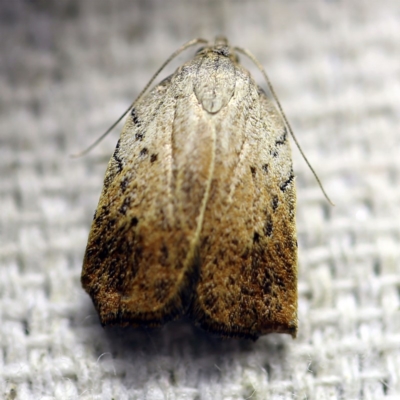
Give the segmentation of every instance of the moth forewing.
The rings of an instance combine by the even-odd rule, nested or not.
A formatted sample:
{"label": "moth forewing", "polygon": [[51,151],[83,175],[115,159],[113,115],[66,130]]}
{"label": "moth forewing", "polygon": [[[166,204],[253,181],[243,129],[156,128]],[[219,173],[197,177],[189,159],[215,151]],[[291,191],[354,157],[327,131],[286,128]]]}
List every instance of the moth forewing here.
{"label": "moth forewing", "polygon": [[196,288],[196,295],[191,308],[191,314],[202,327],[225,336],[255,337],[270,332],[284,332],[295,336],[297,328],[297,249],[295,225],[295,194],[289,144],[284,123],[271,103],[254,82],[247,71],[236,64],[235,74],[235,92],[225,112],[214,115],[213,119],[217,132],[217,148],[213,183],[203,222],[200,253],[202,261],[200,279]]}
{"label": "moth forewing", "polygon": [[[181,176],[181,170],[189,170],[185,164],[190,160],[178,153],[188,149],[181,145],[183,132],[175,116],[176,110],[182,109],[182,103],[187,101],[184,97],[176,99],[169,91],[177,91],[176,83],[164,83],[161,87],[157,87],[139,103],[128,119],[107,170],[105,184],[92,226],[85,257],[82,278],[83,285],[93,299],[103,324],[126,324],[156,326],[185,312],[188,307],[198,271],[197,253],[193,247],[196,241],[197,217],[200,207],[194,195],[188,198],[187,183]],[[200,179],[191,186],[201,193],[205,184]],[[189,213],[185,211],[188,203],[193,205]],[[149,119],[149,113],[155,117]]]}

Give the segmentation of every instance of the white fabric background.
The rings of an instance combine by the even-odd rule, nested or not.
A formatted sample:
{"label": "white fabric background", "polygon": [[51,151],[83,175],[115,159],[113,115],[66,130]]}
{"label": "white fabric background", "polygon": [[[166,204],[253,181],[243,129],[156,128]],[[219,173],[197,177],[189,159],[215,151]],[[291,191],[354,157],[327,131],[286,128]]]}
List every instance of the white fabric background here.
{"label": "white fabric background", "polygon": [[[400,4],[399,0],[368,1],[185,1],[61,1],[57,2],[17,0],[0,4],[0,24],[0,397],[8,399],[292,399],[400,399],[400,59]],[[298,190],[299,286],[299,335],[295,341],[286,335],[269,335],[256,341],[220,340],[196,329],[187,321],[172,323],[155,332],[101,328],[90,300],[80,285],[80,269],[91,220],[99,197],[106,164],[116,144],[120,127],[85,158],[73,160],[68,156],[85,148],[119,117],[166,58],[184,42],[199,35],[211,39],[222,31],[234,45],[249,48],[266,68],[305,153],[337,206],[330,208],[296,147],[292,147]],[[190,49],[166,70],[165,76],[195,52]],[[259,83],[264,86],[260,73],[244,59]]]}

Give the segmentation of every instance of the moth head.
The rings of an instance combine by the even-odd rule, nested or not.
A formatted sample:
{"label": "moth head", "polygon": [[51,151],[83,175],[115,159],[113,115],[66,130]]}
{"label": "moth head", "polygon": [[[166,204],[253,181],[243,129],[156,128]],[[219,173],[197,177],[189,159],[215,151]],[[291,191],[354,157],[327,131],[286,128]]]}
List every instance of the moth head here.
{"label": "moth head", "polygon": [[223,37],[218,37],[215,41],[214,45],[204,46],[200,48],[196,51],[196,56],[203,56],[210,52],[212,52],[225,57],[229,58],[233,63],[239,63],[239,58],[237,54],[233,49],[228,43],[227,39]]}

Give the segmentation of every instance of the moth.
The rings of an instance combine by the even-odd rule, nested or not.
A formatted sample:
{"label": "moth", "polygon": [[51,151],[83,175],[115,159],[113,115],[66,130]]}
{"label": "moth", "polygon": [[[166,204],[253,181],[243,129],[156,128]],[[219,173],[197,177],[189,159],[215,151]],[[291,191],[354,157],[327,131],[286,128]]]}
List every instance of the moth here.
{"label": "moth", "polygon": [[105,175],[104,185],[92,225],[84,258],[81,282],[97,309],[102,325],[157,327],[187,314],[201,328],[224,337],[241,337],[254,339],[271,332],[287,333],[295,337],[297,330],[297,246],[295,220],[296,194],[290,147],[286,125],[273,103],[239,62],[238,49],[230,46],[225,38],[219,38],[199,49],[194,57],[136,101],[131,108]]}

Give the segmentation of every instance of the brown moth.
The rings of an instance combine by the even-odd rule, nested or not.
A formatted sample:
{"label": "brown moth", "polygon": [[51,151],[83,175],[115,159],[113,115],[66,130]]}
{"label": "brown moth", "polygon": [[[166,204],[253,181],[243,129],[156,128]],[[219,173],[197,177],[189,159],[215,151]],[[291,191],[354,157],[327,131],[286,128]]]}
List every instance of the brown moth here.
{"label": "brown moth", "polygon": [[108,166],[100,199],[94,218],[83,263],[82,284],[91,297],[100,317],[102,325],[109,325],[158,327],[170,320],[188,315],[203,329],[227,337],[245,337],[255,339],[261,335],[273,332],[288,333],[295,337],[297,330],[297,247],[295,221],[296,197],[290,147],[284,121],[272,103],[254,81],[249,72],[240,65],[236,52],[224,38],[217,38],[215,44],[202,47],[192,59],[134,103]]}

